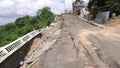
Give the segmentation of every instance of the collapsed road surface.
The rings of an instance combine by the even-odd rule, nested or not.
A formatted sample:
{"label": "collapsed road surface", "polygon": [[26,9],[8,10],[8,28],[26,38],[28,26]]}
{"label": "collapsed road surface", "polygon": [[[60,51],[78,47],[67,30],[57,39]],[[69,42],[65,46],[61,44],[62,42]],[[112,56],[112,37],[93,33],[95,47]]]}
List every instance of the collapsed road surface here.
{"label": "collapsed road surface", "polygon": [[113,30],[110,30],[107,28],[102,29],[89,24],[77,17],[72,15],[62,15],[63,19],[61,22],[61,32],[59,36],[57,41],[45,52],[41,55],[40,55],[38,60],[30,67],[32,68],[120,68],[120,48],[120,34]]}

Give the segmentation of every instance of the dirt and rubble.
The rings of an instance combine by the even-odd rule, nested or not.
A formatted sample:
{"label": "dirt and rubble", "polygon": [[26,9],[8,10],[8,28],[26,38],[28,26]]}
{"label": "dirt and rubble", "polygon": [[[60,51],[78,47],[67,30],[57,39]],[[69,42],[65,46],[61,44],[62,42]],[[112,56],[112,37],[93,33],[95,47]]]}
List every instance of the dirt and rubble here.
{"label": "dirt and rubble", "polygon": [[19,68],[26,68],[30,66],[30,64],[34,62],[34,60],[35,62],[37,58],[38,59],[40,55],[40,58],[42,54],[48,50],[49,50],[52,45],[52,44],[56,42],[58,37],[61,32],[60,25],[62,23],[58,22],[54,22],[56,23],[53,23],[48,27],[41,29],[41,36],[42,34],[41,38],[35,39],[35,43],[34,41],[33,44],[30,49],[30,50],[24,59],[25,59],[24,64],[24,65]]}
{"label": "dirt and rubble", "polygon": [[[104,28],[105,29],[101,28],[91,25],[87,23],[78,17],[77,16],[69,15],[62,15],[62,20],[53,25],[52,25],[42,32],[43,36],[43,41],[40,45],[34,52],[30,58],[25,61],[26,63],[29,62],[34,62],[34,64],[30,63],[33,64],[27,67],[34,68],[120,68],[120,58],[119,60],[120,54],[120,36],[119,31],[117,31],[119,27],[112,26]],[[20,68],[28,68],[23,66],[23,67]],[[34,61],[37,59],[37,60],[35,63]]]}

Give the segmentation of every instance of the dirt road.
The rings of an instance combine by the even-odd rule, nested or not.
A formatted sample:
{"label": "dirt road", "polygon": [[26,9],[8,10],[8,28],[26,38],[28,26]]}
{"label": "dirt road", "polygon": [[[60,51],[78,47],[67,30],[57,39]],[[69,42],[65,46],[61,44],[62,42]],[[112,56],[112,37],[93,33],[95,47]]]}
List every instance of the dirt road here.
{"label": "dirt road", "polygon": [[83,21],[79,18],[75,16],[71,15],[64,15],[62,16],[64,20],[62,21],[61,22],[61,33],[57,42],[54,43],[49,51],[47,51],[41,59],[32,66],[32,68],[120,68],[120,48],[120,34],[115,31],[108,28],[102,29],[91,25]]}

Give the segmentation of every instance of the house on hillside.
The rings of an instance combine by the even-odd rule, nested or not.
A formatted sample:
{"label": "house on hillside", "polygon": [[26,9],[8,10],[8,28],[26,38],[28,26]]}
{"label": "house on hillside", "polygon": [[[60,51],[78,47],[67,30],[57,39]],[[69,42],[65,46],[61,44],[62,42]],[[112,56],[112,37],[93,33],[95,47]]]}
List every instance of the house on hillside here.
{"label": "house on hillside", "polygon": [[75,1],[73,4],[73,14],[78,15],[82,16],[80,17],[88,18],[89,12],[87,8],[88,7],[85,7],[84,1]]}
{"label": "house on hillside", "polygon": [[73,12],[75,15],[79,15],[80,14],[80,10],[84,7],[84,1],[78,1],[76,2],[77,1],[73,2]]}

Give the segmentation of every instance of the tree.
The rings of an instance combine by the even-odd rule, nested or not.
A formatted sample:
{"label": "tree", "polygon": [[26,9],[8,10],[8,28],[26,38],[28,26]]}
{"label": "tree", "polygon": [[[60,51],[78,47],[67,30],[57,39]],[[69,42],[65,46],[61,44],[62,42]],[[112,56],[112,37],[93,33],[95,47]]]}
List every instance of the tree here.
{"label": "tree", "polygon": [[40,20],[44,21],[47,26],[47,24],[49,21],[50,23],[54,21],[55,16],[51,11],[49,7],[44,7],[43,9],[38,11],[37,14],[38,17],[40,17]]}
{"label": "tree", "polygon": [[4,25],[3,30],[6,31],[14,30],[16,27],[14,23],[7,23],[9,24]]}
{"label": "tree", "polygon": [[95,14],[99,11],[109,11],[113,13],[117,13],[118,16],[120,13],[120,0],[90,0],[88,7],[91,13],[94,14]]}
{"label": "tree", "polygon": [[30,16],[26,15],[28,16],[21,17],[17,19],[16,18],[15,24],[19,27],[21,27],[19,28],[23,27],[30,22]]}
{"label": "tree", "polygon": [[106,0],[106,2],[105,9],[106,9],[112,12],[112,13],[116,13],[118,16],[120,13],[120,0]]}
{"label": "tree", "polygon": [[54,21],[55,16],[51,11],[49,7],[44,7],[46,8],[40,9],[37,13],[37,15],[31,17],[27,15],[27,16],[22,17],[15,19],[17,20],[13,23],[11,23],[1,26],[0,27],[0,46],[3,46],[9,43],[22,36],[29,32],[30,32],[34,29],[39,29],[48,25],[52,22]]}

